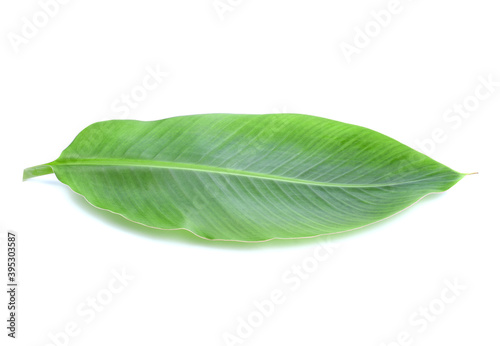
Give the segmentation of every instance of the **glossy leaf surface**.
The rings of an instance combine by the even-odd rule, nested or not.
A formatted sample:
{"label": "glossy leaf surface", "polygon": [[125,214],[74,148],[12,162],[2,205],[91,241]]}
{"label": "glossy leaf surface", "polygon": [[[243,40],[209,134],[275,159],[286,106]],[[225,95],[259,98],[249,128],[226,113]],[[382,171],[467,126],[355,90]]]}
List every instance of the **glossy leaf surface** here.
{"label": "glossy leaf surface", "polygon": [[298,238],[351,230],[388,217],[409,206],[429,193],[445,191],[465,176],[449,168],[391,138],[366,128],[308,115],[291,114],[240,115],[234,114],[206,114],[176,117],[156,121],[112,120],[93,124],[83,130],[55,162],[25,169],[24,179],[54,172],[59,180],[84,197],[94,206],[117,213],[132,221],[160,229],[186,229],[203,238],[224,240],[259,241],[277,238]]}

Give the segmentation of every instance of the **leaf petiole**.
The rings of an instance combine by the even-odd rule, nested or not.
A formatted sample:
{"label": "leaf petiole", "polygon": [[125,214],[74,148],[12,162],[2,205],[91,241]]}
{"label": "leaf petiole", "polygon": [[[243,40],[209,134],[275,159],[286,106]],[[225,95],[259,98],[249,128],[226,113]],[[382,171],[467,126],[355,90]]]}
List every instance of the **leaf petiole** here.
{"label": "leaf petiole", "polygon": [[35,177],[49,174],[53,173],[53,170],[51,166],[45,164],[31,167],[25,169],[23,173],[23,181]]}

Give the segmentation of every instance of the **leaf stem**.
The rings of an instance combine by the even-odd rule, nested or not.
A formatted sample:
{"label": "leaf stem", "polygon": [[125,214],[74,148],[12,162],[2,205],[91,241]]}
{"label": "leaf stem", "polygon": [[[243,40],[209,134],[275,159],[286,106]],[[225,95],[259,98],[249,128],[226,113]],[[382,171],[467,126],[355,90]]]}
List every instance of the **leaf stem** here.
{"label": "leaf stem", "polygon": [[44,164],[40,165],[31,167],[25,169],[23,173],[23,181],[24,181],[31,178],[44,175],[53,173],[53,170],[51,166]]}

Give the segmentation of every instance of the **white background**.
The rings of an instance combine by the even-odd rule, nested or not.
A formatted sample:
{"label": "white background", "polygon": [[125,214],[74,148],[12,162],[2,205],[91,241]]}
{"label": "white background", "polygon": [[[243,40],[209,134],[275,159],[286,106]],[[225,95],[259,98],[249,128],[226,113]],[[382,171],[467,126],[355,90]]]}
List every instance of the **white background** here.
{"label": "white background", "polygon": [[[237,345],[499,345],[500,303],[498,200],[498,134],[500,103],[499,6],[492,0],[460,1],[403,0],[384,28],[374,22],[373,14],[391,8],[388,1],[220,0],[232,9],[220,15],[211,0],[171,1],[68,1],[48,10],[34,1],[3,1],[0,7],[2,38],[0,45],[0,124],[1,178],[0,182],[1,282],[6,282],[5,234],[9,229],[18,233],[19,290],[18,339],[6,338],[7,295],[2,293],[0,308],[2,345],[57,345],[49,337],[56,334],[60,345],[229,345],[223,335],[239,337]],[[161,232],[140,227],[89,205],[51,175],[21,182],[23,168],[54,160],[84,126],[108,118],[159,119],[179,115],[217,112],[248,113],[290,112],[317,115],[364,126],[382,132],[459,171],[480,173],[467,177],[443,195],[432,196],[391,219],[343,236],[252,244],[206,242],[182,231]],[[119,95],[138,92],[151,68],[161,71],[158,81],[126,115]],[[275,289],[282,292],[284,301],[274,305],[272,313],[261,318],[253,302],[267,300]],[[371,37],[348,60],[340,47],[361,43],[367,25]],[[113,283],[120,293],[108,294],[115,274],[124,270],[130,278],[125,284]],[[306,278],[294,277],[288,270],[303,263],[310,272]],[[90,316],[87,298],[99,298],[103,309]],[[448,111],[466,102],[471,110],[465,118]],[[238,326],[253,317],[254,331],[243,336]],[[487,94],[480,80],[490,78],[497,85]],[[62,335],[68,323],[78,330],[76,337]],[[459,284],[458,296],[447,290],[447,282]],[[318,246],[337,247],[330,255]],[[479,102],[475,95],[479,87],[483,93]],[[421,309],[430,309],[426,320]]]}

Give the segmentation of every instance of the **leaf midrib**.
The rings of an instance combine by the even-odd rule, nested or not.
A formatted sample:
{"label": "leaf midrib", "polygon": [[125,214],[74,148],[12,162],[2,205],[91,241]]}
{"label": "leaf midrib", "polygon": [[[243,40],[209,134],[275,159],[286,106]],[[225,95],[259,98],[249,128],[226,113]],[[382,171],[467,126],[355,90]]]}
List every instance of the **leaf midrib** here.
{"label": "leaf midrib", "polygon": [[373,184],[363,184],[335,183],[321,182],[294,178],[274,175],[256,172],[239,170],[205,165],[177,162],[134,159],[67,159],[59,160],[59,159],[47,164],[49,166],[122,166],[148,168],[160,168],[177,170],[198,171],[198,172],[222,174],[270,180],[287,182],[299,184],[314,185],[345,188],[356,188],[383,187],[407,184],[429,179],[422,179],[411,181],[393,183]]}

